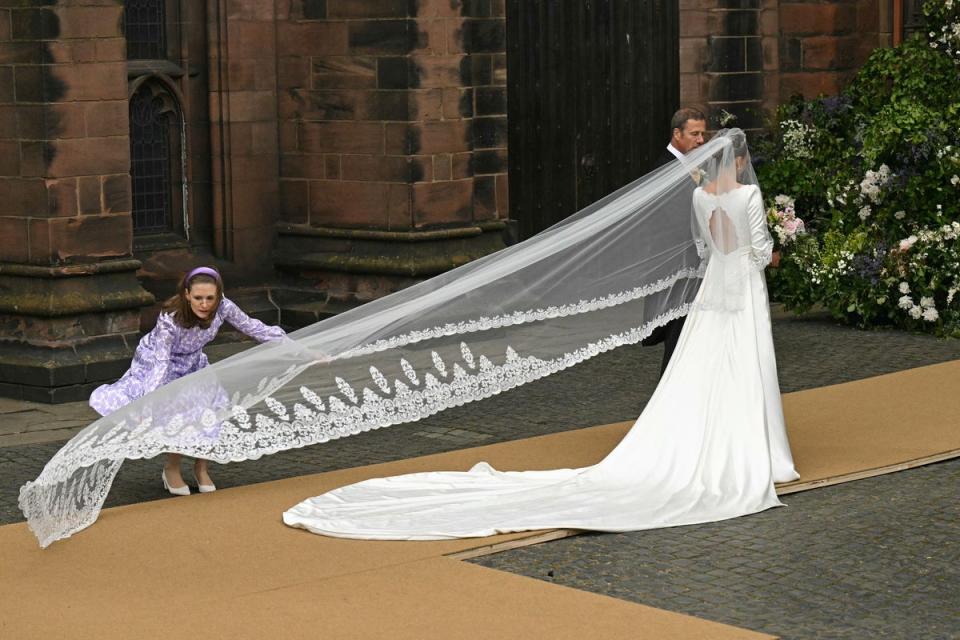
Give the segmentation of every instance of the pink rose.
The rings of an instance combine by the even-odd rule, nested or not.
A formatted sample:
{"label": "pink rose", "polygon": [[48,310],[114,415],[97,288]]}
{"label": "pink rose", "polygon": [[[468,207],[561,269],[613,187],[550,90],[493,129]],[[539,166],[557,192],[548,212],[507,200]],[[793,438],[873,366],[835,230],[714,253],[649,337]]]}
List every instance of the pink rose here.
{"label": "pink rose", "polygon": [[901,252],[905,252],[909,250],[916,243],[917,239],[916,235],[912,235],[907,238],[900,241],[899,248]]}

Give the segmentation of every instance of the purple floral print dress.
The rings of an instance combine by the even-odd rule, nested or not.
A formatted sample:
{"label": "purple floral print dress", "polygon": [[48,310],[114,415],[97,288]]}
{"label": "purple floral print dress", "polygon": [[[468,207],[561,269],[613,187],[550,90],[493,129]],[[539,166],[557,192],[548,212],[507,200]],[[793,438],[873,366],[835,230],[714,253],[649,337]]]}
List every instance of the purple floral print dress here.
{"label": "purple floral print dress", "polygon": [[199,327],[185,328],[176,323],[171,314],[161,312],[154,329],[142,338],[136,350],[129,370],[115,383],[103,385],[94,390],[89,401],[90,406],[103,416],[107,415],[165,384],[203,368],[210,364],[202,348],[214,339],[221,325],[226,322],[244,334],[260,342],[282,339],[286,334],[280,327],[270,326],[248,316],[233,302],[224,296],[209,327],[205,329]]}

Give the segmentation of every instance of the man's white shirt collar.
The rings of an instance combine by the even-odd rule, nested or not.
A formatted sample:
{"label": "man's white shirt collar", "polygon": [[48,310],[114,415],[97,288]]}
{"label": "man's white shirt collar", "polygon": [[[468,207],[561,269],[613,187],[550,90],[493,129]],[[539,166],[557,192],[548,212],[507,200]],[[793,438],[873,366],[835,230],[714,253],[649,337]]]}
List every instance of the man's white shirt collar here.
{"label": "man's white shirt collar", "polygon": [[678,150],[671,143],[667,145],[667,150],[675,156],[686,167],[691,170],[691,176],[696,184],[700,184],[702,177],[700,170],[690,164],[688,160],[683,153]]}

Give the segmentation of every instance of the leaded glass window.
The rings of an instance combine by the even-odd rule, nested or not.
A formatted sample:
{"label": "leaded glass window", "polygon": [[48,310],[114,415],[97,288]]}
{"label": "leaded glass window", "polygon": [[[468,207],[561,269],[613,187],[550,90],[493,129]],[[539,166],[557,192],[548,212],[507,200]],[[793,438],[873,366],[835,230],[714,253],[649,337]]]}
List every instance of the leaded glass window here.
{"label": "leaded glass window", "polygon": [[167,95],[155,93],[148,85],[144,85],[130,98],[130,124],[131,172],[133,203],[133,224],[135,234],[153,234],[173,231],[173,182],[171,174],[172,159],[171,131],[175,130],[176,114]]}
{"label": "leaded glass window", "polygon": [[158,60],[167,58],[166,18],[165,11],[165,0],[125,0],[125,31],[127,42],[127,58],[133,60]]}
{"label": "leaded glass window", "polygon": [[904,38],[909,37],[912,33],[925,32],[925,17],[922,10],[923,4],[923,0],[906,0],[903,5],[903,20]]}

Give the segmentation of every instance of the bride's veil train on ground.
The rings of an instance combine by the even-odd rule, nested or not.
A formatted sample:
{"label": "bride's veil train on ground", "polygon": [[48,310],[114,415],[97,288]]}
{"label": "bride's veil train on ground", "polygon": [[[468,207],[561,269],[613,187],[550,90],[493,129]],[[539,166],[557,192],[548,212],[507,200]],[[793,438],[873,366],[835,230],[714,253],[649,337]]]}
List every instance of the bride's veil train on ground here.
{"label": "bride's veil train on ground", "polygon": [[[20,488],[20,506],[42,547],[93,524],[123,461],[174,452],[227,464],[420,419],[443,410],[501,393],[577,364],[612,348],[636,343],[669,320],[689,313],[706,265],[694,237],[691,204],[695,181],[708,182],[736,165],[733,141],[744,139],[740,130],[725,131],[687,157],[641,178],[530,239],[459,268],[291,334],[287,340],[262,344],[176,381],[87,426],[50,460],[37,479]],[[749,165],[740,182],[756,183]]]}
{"label": "bride's veil train on ground", "polygon": [[667,370],[639,418],[618,446],[598,464],[580,469],[502,472],[481,461],[468,472],[430,472],[367,480],[303,501],[283,514],[285,524],[325,535],[369,539],[436,539],[486,536],[517,531],[562,528],[625,531],[709,522],[749,514],[780,505],[773,483],[797,479],[785,430],[772,340],[768,298],[763,271],[770,260],[773,243],[768,231],[762,197],[753,177],[743,135],[731,134],[730,143],[715,151],[708,172],[687,179],[694,220],[693,236],[707,267]]}

